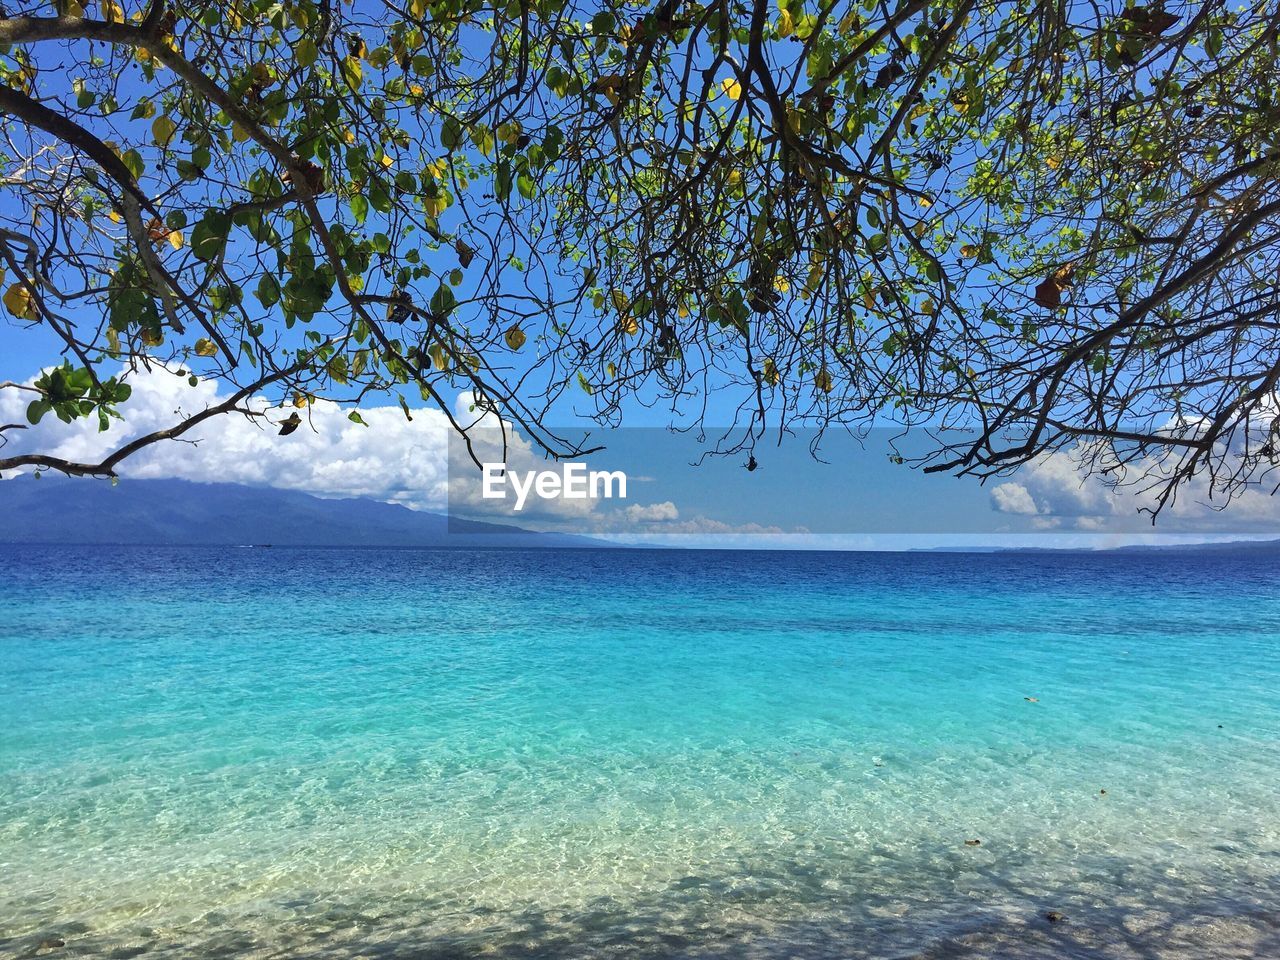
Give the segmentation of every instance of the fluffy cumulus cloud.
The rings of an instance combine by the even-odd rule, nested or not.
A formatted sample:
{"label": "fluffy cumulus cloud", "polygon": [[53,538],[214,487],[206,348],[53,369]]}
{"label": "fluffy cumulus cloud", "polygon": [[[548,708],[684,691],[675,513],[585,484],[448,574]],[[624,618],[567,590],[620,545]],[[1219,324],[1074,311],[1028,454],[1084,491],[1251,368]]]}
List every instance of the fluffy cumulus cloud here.
{"label": "fluffy cumulus cloud", "polygon": [[[283,438],[274,424],[285,416],[276,409],[266,418],[230,414],[214,417],[194,427],[178,441],[161,441],[122,461],[117,471],[124,477],[185,479],[204,482],[227,482],[298,490],[326,497],[363,497],[398,502],[417,509],[443,509],[446,500],[448,420],[440,411],[419,410],[408,421],[399,406],[360,407],[366,427],[348,420],[348,410],[324,400],[305,410],[300,428]],[[50,415],[29,431],[11,431],[8,453],[35,450],[69,460],[94,462],[136,437],[166,428],[225,399],[225,390],[210,380],[191,387],[185,378],[157,368],[132,375],[133,394],[127,405],[125,421],[113,421],[110,430],[99,433],[96,421],[64,424]],[[0,391],[0,422],[25,422],[24,398],[14,390]],[[264,413],[267,405],[258,401],[251,408]]]}
{"label": "fluffy cumulus cloud", "polygon": [[679,512],[675,504],[669,500],[664,502],[647,505],[633,504],[626,508],[626,517],[633,523],[660,523],[674,521],[679,518]]}
{"label": "fluffy cumulus cloud", "polygon": [[[1128,472],[1131,481],[1116,485],[1082,469],[1081,449],[1050,454],[1019,469],[1013,479],[993,486],[990,496],[993,509],[1003,514],[1028,518],[1033,529],[1098,532],[1151,531],[1150,509],[1155,505],[1155,491],[1149,478],[1158,475],[1157,463],[1134,464]],[[1198,478],[1179,490],[1176,500],[1160,513],[1156,530],[1166,533],[1280,533],[1280,498],[1271,495],[1273,485],[1257,484],[1235,494],[1229,501],[1221,494],[1211,495],[1206,479]]]}
{"label": "fluffy cumulus cloud", "polygon": [[1021,483],[1007,482],[997,485],[992,491],[991,497],[993,506],[998,512],[1023,515],[1035,515],[1039,513],[1039,509],[1027,487]]}

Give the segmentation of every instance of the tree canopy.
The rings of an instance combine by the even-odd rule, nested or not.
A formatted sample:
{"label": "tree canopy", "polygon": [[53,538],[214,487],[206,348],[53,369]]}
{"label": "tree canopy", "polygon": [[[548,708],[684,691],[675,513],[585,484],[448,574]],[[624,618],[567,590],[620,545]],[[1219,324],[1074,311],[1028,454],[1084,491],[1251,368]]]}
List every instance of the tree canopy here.
{"label": "tree canopy", "polygon": [[1202,471],[1227,493],[1270,472],[1280,431],[1277,287],[1280,282],[1280,107],[1276,87],[1280,8],[1274,4],[873,0],[650,0],[634,3],[569,0],[230,0],[58,1],[4,8],[0,21],[0,264],[8,337],[48,337],[49,365],[34,383],[0,383],[29,397],[28,420],[129,417],[130,372],[150,363],[226,384],[226,401],[127,444],[99,463],[70,463],[21,446],[22,424],[0,424],[0,470],[28,466],[108,476],[129,453],[201,422],[266,397],[281,435],[298,428],[316,397],[357,404],[374,395],[420,396],[448,413],[461,390],[554,453],[573,449],[547,425],[569,396],[603,422],[616,422],[634,402],[701,416],[716,393],[737,411],[729,447],[746,448],[791,425],[856,428],[874,421],[916,427],[936,438],[926,469],[991,474],[1068,446],[1086,450],[1095,468],[1119,480],[1128,468],[1159,484],[1160,504]]}

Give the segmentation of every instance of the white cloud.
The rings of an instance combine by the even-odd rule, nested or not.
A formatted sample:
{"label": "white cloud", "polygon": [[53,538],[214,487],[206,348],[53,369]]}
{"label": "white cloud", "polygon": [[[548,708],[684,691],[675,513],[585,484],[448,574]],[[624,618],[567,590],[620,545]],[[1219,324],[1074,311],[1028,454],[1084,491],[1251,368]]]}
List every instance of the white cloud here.
{"label": "white cloud", "polygon": [[647,505],[633,504],[628,506],[625,513],[628,520],[633,523],[658,523],[678,520],[679,512],[675,504],[669,500],[664,502]]}
{"label": "white cloud", "polygon": [[[992,507],[1001,513],[1030,516],[1035,529],[1070,529],[1093,532],[1152,531],[1149,509],[1155,506],[1162,466],[1152,459],[1127,465],[1126,481],[1115,485],[1096,473],[1088,474],[1081,466],[1090,450],[1083,445],[1072,450],[1049,454],[1018,469],[1016,481],[999,484],[991,490]],[[1207,480],[1203,475],[1180,487],[1175,500],[1161,511],[1155,530],[1161,533],[1192,532],[1242,533],[1280,531],[1280,499],[1271,495],[1273,484],[1256,483],[1234,494],[1229,503],[1221,493],[1211,494]]]}
{"label": "white cloud", "polygon": [[1040,512],[1027,488],[1022,483],[1008,482],[997,485],[991,492],[991,497],[994,508],[999,512],[1025,515],[1034,515]]}
{"label": "white cloud", "polygon": [[[162,441],[124,460],[117,469],[122,476],[138,478],[176,478],[207,482],[227,482],[298,490],[326,497],[362,497],[399,502],[417,509],[443,510],[446,500],[447,466],[445,449],[449,426],[442,412],[426,409],[414,411],[410,422],[398,405],[359,408],[367,427],[349,421],[347,409],[323,400],[302,411],[303,424],[289,436],[280,436],[278,427],[263,419],[234,414],[216,416],[194,427],[178,441]],[[34,450],[74,461],[96,461],[137,436],[165,428],[224,399],[227,392],[209,380],[191,388],[186,379],[158,368],[130,376],[134,393],[123,409],[126,419],[100,434],[96,420],[64,424],[50,415],[29,431],[13,432],[6,453]],[[0,391],[0,422],[25,422],[25,399],[13,391]],[[277,423],[288,414],[256,400],[249,406]]]}

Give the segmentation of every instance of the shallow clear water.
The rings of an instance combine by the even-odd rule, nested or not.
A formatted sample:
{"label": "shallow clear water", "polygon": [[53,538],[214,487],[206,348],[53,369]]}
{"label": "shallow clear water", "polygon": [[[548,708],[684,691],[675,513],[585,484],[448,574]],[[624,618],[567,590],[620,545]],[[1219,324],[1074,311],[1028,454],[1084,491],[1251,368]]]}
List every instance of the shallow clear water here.
{"label": "shallow clear water", "polygon": [[1189,956],[1280,952],[1280,571],[1264,556],[885,555],[594,551],[575,552],[0,548],[0,955],[305,956]]}

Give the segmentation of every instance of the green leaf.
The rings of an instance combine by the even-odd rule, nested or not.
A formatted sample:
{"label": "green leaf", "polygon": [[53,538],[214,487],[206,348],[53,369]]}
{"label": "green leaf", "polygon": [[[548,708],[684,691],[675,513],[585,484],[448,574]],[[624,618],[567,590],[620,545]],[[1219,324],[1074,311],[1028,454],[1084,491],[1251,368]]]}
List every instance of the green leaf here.
{"label": "green leaf", "polygon": [[37,425],[45,414],[52,409],[52,405],[46,400],[42,399],[31,401],[27,408],[26,415],[28,422],[32,425]]}
{"label": "green leaf", "polygon": [[135,180],[140,179],[144,173],[145,167],[144,161],[137,150],[131,149],[121,155],[120,159]]}
{"label": "green leaf", "polygon": [[261,277],[257,286],[256,295],[263,307],[270,308],[280,301],[281,293],[279,282],[272,273],[266,272]]}
{"label": "green leaf", "polygon": [[459,147],[463,141],[463,131],[460,122],[455,118],[451,116],[445,118],[441,128],[441,144],[447,150],[453,150]]}
{"label": "green leaf", "polygon": [[447,317],[457,305],[456,297],[448,286],[441,284],[430,300],[430,309],[433,314],[442,317]]}
{"label": "green leaf", "polygon": [[225,212],[209,210],[194,228],[191,239],[192,252],[201,260],[210,261],[216,259],[221,253],[226,243],[232,220]]}
{"label": "green leaf", "polygon": [[315,63],[318,58],[318,50],[316,44],[310,39],[302,39],[295,49],[295,55],[296,61],[300,67],[306,68]]}
{"label": "green leaf", "polygon": [[337,354],[330,359],[327,365],[327,370],[333,380],[339,384],[343,385],[347,385],[348,362],[346,356],[342,354]]}
{"label": "green leaf", "polygon": [[354,423],[367,427],[368,425],[358,411],[353,410],[348,413],[348,420]]}

